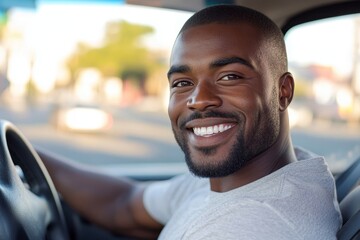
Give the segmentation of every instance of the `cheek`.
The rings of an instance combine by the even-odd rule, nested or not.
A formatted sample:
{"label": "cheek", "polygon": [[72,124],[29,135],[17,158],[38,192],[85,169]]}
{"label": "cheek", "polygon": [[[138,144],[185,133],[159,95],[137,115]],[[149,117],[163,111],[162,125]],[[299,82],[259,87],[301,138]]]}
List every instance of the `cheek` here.
{"label": "cheek", "polygon": [[174,117],[175,113],[174,114],[175,110],[175,102],[172,97],[170,97],[168,107],[168,115],[171,122],[173,122]]}
{"label": "cheek", "polygon": [[252,89],[247,88],[245,89],[239,89],[231,94],[225,94],[223,95],[223,99],[228,99],[223,102],[227,102],[229,105],[230,103],[229,108],[236,108],[237,110],[238,111],[243,113],[249,120],[253,119],[254,114],[259,111],[262,107],[262,105],[261,96]]}
{"label": "cheek", "polygon": [[263,101],[263,97],[256,93],[251,89],[247,89],[247,91],[238,92],[237,97],[228,98],[228,102],[233,106],[230,108],[236,108],[236,110],[244,116],[244,121],[243,125],[245,126],[244,131],[244,135],[246,139],[251,138],[255,131],[261,120],[262,114],[264,111],[264,107],[266,107]]}
{"label": "cheek", "polygon": [[178,121],[179,117],[181,114],[186,108],[186,101],[180,98],[175,95],[171,95],[169,101],[168,110],[168,114],[172,125],[173,125],[174,128],[175,126]]}

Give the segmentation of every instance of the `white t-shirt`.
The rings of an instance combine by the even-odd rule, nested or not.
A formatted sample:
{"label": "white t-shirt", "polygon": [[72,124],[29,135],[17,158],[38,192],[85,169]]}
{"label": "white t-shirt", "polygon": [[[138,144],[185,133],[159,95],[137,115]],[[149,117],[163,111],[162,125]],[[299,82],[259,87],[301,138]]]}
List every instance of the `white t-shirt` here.
{"label": "white t-shirt", "polygon": [[341,225],[342,221],[336,197],[334,180],[323,158],[299,149],[295,149],[298,161],[290,164],[256,181],[236,189],[223,193],[211,192],[208,179],[195,177],[189,173],[179,176],[167,181],[152,183],[146,190],[144,196],[145,207],[151,216],[165,226],[160,235],[159,239],[175,240],[179,239],[206,240],[225,240],[238,239],[255,240],[259,239],[294,240],[298,239],[307,240],[327,240],[336,239],[336,234]]}

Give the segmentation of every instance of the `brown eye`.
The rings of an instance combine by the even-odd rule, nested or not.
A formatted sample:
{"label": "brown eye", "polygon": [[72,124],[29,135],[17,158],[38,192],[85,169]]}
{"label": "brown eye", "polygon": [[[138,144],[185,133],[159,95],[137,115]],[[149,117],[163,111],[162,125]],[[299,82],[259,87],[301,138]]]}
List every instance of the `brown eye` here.
{"label": "brown eye", "polygon": [[229,74],[224,76],[219,80],[226,80],[224,81],[233,80],[242,79],[244,78],[240,76],[235,74]]}
{"label": "brown eye", "polygon": [[174,88],[179,87],[183,87],[192,86],[193,84],[189,81],[182,80],[180,81],[175,81],[172,85],[171,87]]}

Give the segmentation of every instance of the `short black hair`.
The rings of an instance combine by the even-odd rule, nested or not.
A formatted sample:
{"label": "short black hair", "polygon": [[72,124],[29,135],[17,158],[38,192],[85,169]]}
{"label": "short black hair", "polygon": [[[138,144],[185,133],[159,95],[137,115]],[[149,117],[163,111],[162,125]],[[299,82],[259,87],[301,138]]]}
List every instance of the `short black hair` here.
{"label": "short black hair", "polygon": [[267,47],[271,48],[272,58],[270,62],[272,70],[279,70],[281,74],[287,71],[288,66],[286,50],[283,33],[280,29],[272,20],[262,13],[258,11],[245,7],[237,5],[215,5],[203,9],[197,12],[186,21],[179,33],[180,34],[190,28],[201,25],[213,23],[225,24],[232,23],[247,23],[255,27],[260,30],[266,40]]}

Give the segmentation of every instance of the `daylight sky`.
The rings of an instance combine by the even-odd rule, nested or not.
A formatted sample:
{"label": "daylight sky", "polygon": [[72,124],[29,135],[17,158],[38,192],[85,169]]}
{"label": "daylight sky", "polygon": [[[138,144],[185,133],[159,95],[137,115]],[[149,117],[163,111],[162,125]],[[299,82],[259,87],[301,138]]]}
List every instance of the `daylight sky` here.
{"label": "daylight sky", "polygon": [[39,51],[45,50],[58,53],[59,55],[66,54],[72,49],[76,42],[83,41],[95,44],[101,41],[106,22],[111,21],[125,20],[129,22],[142,24],[151,26],[155,28],[156,32],[147,42],[151,47],[167,49],[171,47],[179,29],[192,13],[179,11],[159,9],[154,8],[117,4],[93,4],[89,5],[81,4],[68,4],[50,3],[40,1],[37,9],[16,9],[12,12],[9,20],[11,26],[22,30],[28,44]]}

